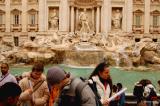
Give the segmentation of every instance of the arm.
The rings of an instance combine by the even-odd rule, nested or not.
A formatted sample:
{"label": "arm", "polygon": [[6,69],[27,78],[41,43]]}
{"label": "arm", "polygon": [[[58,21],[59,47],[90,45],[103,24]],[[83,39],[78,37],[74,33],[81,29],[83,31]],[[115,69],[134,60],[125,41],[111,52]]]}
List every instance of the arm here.
{"label": "arm", "polygon": [[11,80],[13,80],[10,82],[13,82],[17,84],[17,81],[15,77],[13,76]]}
{"label": "arm", "polygon": [[28,88],[26,84],[28,84],[27,79],[26,78],[22,79],[19,83],[20,88],[21,86],[22,92],[20,96],[19,99],[23,101],[26,100],[31,100],[31,97],[32,93],[31,89]]}
{"label": "arm", "polygon": [[48,86],[46,82],[45,82],[40,86],[43,86],[43,88],[41,92],[43,92],[43,96],[39,98],[35,98],[35,101],[32,101],[36,104],[34,105],[43,105],[47,103],[49,98],[49,91]]}

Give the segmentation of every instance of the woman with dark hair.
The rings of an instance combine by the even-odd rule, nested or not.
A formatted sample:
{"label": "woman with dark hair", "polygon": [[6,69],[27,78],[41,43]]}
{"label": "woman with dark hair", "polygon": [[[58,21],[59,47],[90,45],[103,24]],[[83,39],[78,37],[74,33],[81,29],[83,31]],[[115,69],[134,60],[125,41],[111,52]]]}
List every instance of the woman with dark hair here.
{"label": "woman with dark hair", "polygon": [[108,102],[107,99],[111,96],[112,92],[112,80],[109,73],[109,65],[104,62],[103,62],[99,64],[98,64],[94,71],[92,72],[89,78],[89,83],[95,83],[96,85],[95,84],[98,95],[99,93],[100,100],[103,106],[108,106]]}

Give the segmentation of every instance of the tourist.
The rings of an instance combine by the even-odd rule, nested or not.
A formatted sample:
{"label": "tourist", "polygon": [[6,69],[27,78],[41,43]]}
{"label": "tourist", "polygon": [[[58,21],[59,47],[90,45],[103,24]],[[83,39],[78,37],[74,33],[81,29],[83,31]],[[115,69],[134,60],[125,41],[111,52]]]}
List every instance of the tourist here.
{"label": "tourist", "polygon": [[58,67],[53,67],[49,69],[47,73],[47,78],[48,84],[50,87],[50,95],[49,106],[53,106],[53,103],[56,106],[96,106],[95,97],[95,96],[88,84],[87,84],[80,79],[81,78],[76,78],[70,77],[70,74],[67,74],[62,68]]}
{"label": "tourist", "polygon": [[100,100],[103,105],[104,106],[108,106],[108,102],[107,100],[112,94],[112,80],[109,73],[109,69],[108,67],[109,65],[104,62],[103,62],[99,64],[98,64],[94,71],[92,72],[89,78],[91,80],[96,83],[96,87],[98,92],[100,96]]}
{"label": "tourist", "polygon": [[0,106],[16,106],[17,103],[20,95],[22,91],[19,85],[13,82],[8,82],[6,83],[0,87]]}
{"label": "tourist", "polygon": [[47,79],[43,76],[44,66],[41,62],[37,62],[37,64],[36,62],[32,68],[32,71],[28,73],[30,74],[28,75],[22,79],[19,83],[20,86],[23,92],[21,94],[19,99],[20,101],[20,106],[42,106],[46,105],[49,98],[49,91],[48,86],[46,80]]}
{"label": "tourist", "polygon": [[146,80],[144,79],[142,79],[142,80],[136,83],[133,90],[133,94],[135,97],[137,101],[137,106],[140,106],[145,105],[144,97],[143,96],[144,88]]}
{"label": "tourist", "polygon": [[9,69],[9,65],[6,63],[2,63],[1,66],[1,70],[2,76],[0,78],[0,86],[1,86],[6,83],[8,82],[12,82],[17,83],[16,79],[11,73],[10,75]]}
{"label": "tourist", "polygon": [[143,95],[146,101],[147,106],[153,106],[153,101],[157,100],[157,96],[155,87],[153,85],[150,80],[146,80],[146,86],[145,84]]}
{"label": "tourist", "polygon": [[[120,104],[117,106],[125,106],[125,93],[122,93],[119,98],[118,104]],[[123,87],[121,83],[117,83],[117,87],[119,93],[120,89],[121,91]]]}

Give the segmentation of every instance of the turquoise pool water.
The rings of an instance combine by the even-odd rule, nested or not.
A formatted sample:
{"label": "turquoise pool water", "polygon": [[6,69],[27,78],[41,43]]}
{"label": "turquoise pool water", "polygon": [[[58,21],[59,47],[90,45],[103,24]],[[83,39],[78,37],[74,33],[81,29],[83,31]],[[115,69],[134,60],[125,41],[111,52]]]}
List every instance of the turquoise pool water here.
{"label": "turquoise pool water", "polygon": [[[146,72],[138,71],[131,71],[133,70],[127,71],[121,70],[117,68],[110,68],[110,73],[114,84],[115,84],[119,82],[123,84],[123,86],[128,88],[127,91],[128,93],[132,93],[134,85],[136,82],[142,79],[147,79],[151,80],[153,84],[154,84],[156,88],[158,93],[159,93],[158,90],[159,89],[158,86],[157,81],[160,80],[160,71],[150,72],[152,71],[144,71]],[[72,75],[80,77],[78,76],[81,76],[87,78],[88,78],[88,77],[93,70],[93,68],[73,68],[62,65],[59,66],[62,67],[66,70],[66,71],[71,73]],[[20,75],[24,72],[26,71],[30,71],[31,69],[31,67],[29,66],[27,67],[11,67],[10,69],[12,74],[16,75]],[[47,70],[47,69],[52,66],[46,66],[45,69],[45,74]]]}

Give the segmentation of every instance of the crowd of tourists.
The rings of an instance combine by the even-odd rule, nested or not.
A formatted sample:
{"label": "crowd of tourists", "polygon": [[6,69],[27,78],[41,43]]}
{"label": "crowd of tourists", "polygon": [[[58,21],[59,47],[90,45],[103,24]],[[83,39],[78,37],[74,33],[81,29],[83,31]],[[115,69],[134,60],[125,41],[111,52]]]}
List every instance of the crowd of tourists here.
{"label": "crowd of tourists", "polygon": [[[9,69],[9,65],[6,63],[2,63],[1,66],[0,89],[0,106],[126,106],[125,101],[125,92],[123,92],[119,95],[114,98],[109,102],[109,98],[116,94],[123,89],[122,83],[113,84],[112,79],[110,75],[109,65],[104,62],[98,64],[95,68],[87,80],[82,77],[74,77],[69,73],[68,73],[63,69],[57,66],[50,67],[47,71],[47,75],[44,74],[44,64],[41,62],[36,62],[33,66],[31,71],[23,73],[21,77],[16,78],[10,73]],[[137,106],[154,106],[154,101],[158,101],[158,98],[156,94],[156,90],[150,80],[144,79],[135,84],[134,88],[133,93],[137,100]],[[160,81],[157,82],[160,84]]]}

